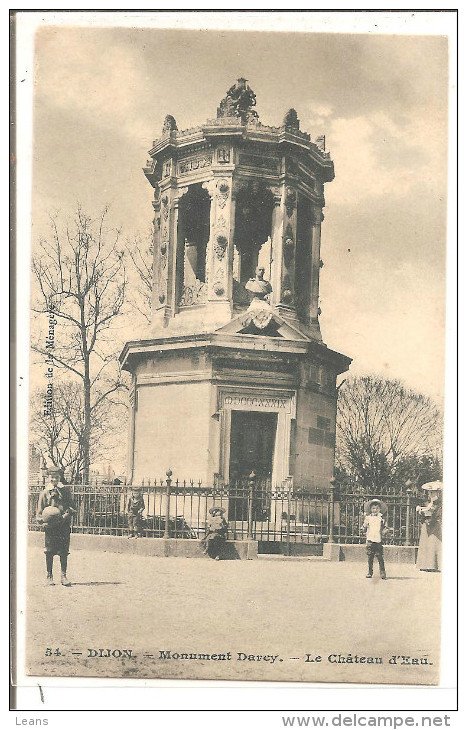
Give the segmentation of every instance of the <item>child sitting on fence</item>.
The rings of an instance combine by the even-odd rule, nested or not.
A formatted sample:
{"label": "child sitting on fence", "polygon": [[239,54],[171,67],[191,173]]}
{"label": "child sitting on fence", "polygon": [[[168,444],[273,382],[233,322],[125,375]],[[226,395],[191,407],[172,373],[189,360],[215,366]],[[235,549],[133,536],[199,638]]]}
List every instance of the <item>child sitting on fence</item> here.
{"label": "child sitting on fence", "polygon": [[223,516],[225,509],[218,507],[212,507],[209,511],[210,516],[206,522],[206,534],[204,538],[201,542],[204,547],[204,553],[216,560],[220,560],[227,537],[228,531],[228,525]]}
{"label": "child sitting on fence", "polygon": [[127,506],[129,534],[127,539],[142,537],[142,514],[145,508],[145,502],[140,490],[136,486],[132,486]]}
{"label": "child sitting on fence", "polygon": [[368,569],[367,578],[372,578],[374,558],[376,555],[379,565],[381,579],[385,580],[386,576],[383,552],[383,538],[388,532],[384,516],[387,511],[387,506],[378,499],[372,499],[365,503],[364,510],[366,515],[363,523],[362,530],[366,535],[366,549],[368,561]]}

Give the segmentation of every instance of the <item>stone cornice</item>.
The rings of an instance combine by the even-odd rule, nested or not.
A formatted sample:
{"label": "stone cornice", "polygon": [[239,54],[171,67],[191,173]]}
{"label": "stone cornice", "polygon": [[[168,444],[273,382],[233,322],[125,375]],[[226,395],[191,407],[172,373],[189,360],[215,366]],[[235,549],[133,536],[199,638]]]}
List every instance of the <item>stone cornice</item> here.
{"label": "stone cornice", "polygon": [[[258,144],[269,144],[290,147],[307,152],[310,157],[325,173],[325,180],[332,179],[333,175],[333,165],[328,152],[323,152],[315,143],[310,140],[310,135],[300,131],[284,127],[271,127],[257,123],[243,125],[239,119],[233,118],[222,118],[214,120],[209,120],[205,125],[182,131],[174,131],[154,141],[153,146],[149,151],[149,155],[153,160],[165,151],[177,152],[191,145],[195,148],[201,143],[226,138],[240,138]],[[148,163],[144,171],[148,177],[154,173],[154,166]]]}
{"label": "stone cornice", "polygon": [[250,354],[256,357],[261,354],[267,357],[273,354],[277,356],[302,356],[308,354],[324,363],[331,363],[337,368],[338,372],[343,372],[348,369],[352,359],[338,352],[331,350],[324,344],[304,337],[302,341],[244,335],[226,335],[215,333],[210,334],[200,333],[201,334],[182,335],[131,341],[126,343],[119,357],[123,369],[132,370],[129,362],[130,358],[144,358],[149,356],[153,353],[160,356],[164,352],[169,354],[178,351],[207,348],[220,354],[229,352],[233,347],[239,353]]}

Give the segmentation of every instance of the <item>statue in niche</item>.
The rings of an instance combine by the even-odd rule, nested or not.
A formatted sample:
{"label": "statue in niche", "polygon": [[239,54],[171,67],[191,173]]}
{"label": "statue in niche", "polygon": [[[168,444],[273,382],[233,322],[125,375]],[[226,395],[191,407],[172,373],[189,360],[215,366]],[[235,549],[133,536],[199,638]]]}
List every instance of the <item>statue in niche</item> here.
{"label": "statue in niche", "polygon": [[264,275],[265,271],[264,267],[257,266],[256,271],[256,276],[249,279],[244,288],[253,295],[252,303],[256,300],[265,301],[266,296],[272,292],[272,287],[269,281],[264,279]]}
{"label": "statue in niche", "polygon": [[256,96],[247,83],[247,79],[239,78],[235,84],[228,90],[226,96],[221,101],[217,113],[217,117],[240,117],[244,124],[252,120],[258,119],[258,114],[253,108],[256,104]]}

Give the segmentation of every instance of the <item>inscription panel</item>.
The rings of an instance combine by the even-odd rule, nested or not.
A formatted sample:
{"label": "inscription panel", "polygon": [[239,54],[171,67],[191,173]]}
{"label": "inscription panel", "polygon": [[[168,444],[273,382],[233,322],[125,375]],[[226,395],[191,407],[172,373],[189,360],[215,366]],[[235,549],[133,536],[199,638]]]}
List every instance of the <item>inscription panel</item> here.
{"label": "inscription panel", "polygon": [[252,396],[226,396],[224,400],[224,405],[235,405],[255,407],[276,408],[286,408],[289,402],[289,399],[283,398],[262,397]]}

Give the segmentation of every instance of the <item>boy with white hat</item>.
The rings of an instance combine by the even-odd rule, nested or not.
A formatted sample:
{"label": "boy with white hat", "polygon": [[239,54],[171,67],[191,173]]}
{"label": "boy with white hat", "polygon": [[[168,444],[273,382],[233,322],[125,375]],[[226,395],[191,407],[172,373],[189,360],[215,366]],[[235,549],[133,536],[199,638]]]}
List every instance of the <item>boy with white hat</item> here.
{"label": "boy with white hat", "polygon": [[364,508],[366,514],[362,528],[366,535],[366,549],[368,561],[368,569],[367,578],[372,578],[374,558],[376,555],[379,565],[381,579],[386,580],[386,576],[383,552],[383,536],[388,532],[384,515],[387,511],[387,507],[381,500],[374,498],[365,503]]}

